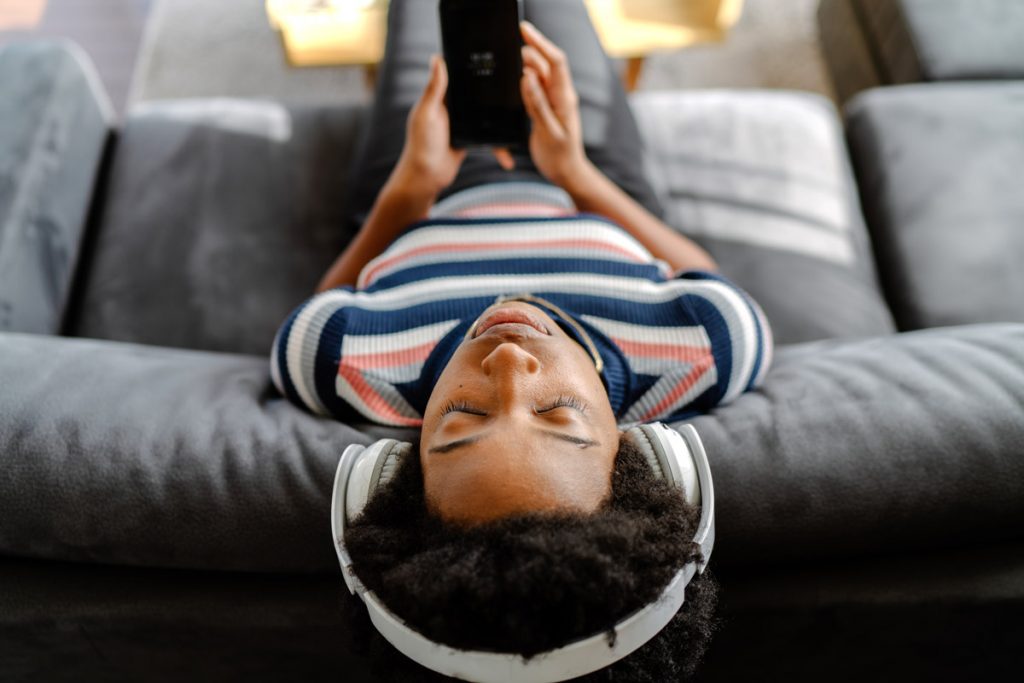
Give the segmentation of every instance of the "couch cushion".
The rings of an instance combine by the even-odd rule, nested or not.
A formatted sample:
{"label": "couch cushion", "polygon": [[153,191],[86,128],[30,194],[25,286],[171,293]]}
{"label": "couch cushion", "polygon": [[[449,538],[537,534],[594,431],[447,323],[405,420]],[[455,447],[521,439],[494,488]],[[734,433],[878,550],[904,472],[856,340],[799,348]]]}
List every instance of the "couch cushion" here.
{"label": "couch cushion", "polygon": [[840,99],[844,101],[860,90],[879,84],[898,84],[925,81],[981,79],[1024,79],[1024,4],[1006,0],[822,0],[818,13],[822,49]]}
{"label": "couch cushion", "polygon": [[274,571],[324,570],[336,564],[330,540],[329,507],[334,470],[346,445],[371,439],[336,421],[318,418],[295,408],[271,388],[267,358],[170,349],[103,341],[0,333],[0,472],[0,554],[131,565]]}
{"label": "couch cushion", "polygon": [[[168,349],[91,340],[0,334],[0,444],[0,554],[104,563],[256,571],[335,571],[336,563],[330,542],[329,501],[335,466],[345,446],[371,438],[335,421],[311,416],[272,392],[264,358]],[[694,421],[708,451],[716,487],[718,534],[713,562],[720,567],[795,561],[1019,538],[1024,518],[1024,463],[1019,457],[1024,439],[1024,325],[1003,324],[935,330],[874,339],[819,342],[783,348],[762,389]]]}
{"label": "couch cushion", "polygon": [[905,329],[988,321],[1024,321],[1024,195],[1021,191],[1021,172],[1024,167],[1024,83],[954,83],[892,87],[865,92],[852,101],[847,110],[849,142],[862,189],[862,199],[875,244],[886,292],[900,328]]}
{"label": "couch cushion", "polygon": [[0,49],[0,241],[0,330],[56,334],[62,323],[90,207],[107,143],[111,136],[113,111],[92,66],[80,48],[69,42],[15,42]]}
{"label": "couch cushion", "polygon": [[[886,38],[878,41],[883,50],[915,50],[920,72],[920,80],[930,81],[967,79],[1024,78],[1024,3],[1004,0],[895,0],[898,9],[893,18],[902,29],[896,29],[897,36],[905,30],[906,40],[895,39],[890,32]],[[884,2],[859,0],[866,14],[871,15]],[[876,27],[876,40],[886,35]]]}
{"label": "couch cushion", "polygon": [[322,274],[352,236],[345,231],[343,198],[352,150],[357,140],[363,109],[358,107],[284,106],[273,101],[213,100],[155,102],[136,108],[126,120],[116,152],[100,229],[97,234],[73,333],[82,336],[169,346],[266,354],[278,325],[295,305],[310,295]]}
{"label": "couch cushion", "polygon": [[834,108],[826,99],[811,94],[763,91],[640,93],[632,100],[645,141],[650,176],[667,211],[667,222],[704,245],[721,265],[721,271],[750,292],[762,304],[780,344],[827,338],[887,334],[895,329],[877,285],[872,257]]}
{"label": "couch cushion", "polygon": [[799,562],[813,558],[861,557],[869,554],[917,552],[929,548],[948,548],[1021,538],[1024,521],[1024,325],[1007,323],[944,328],[863,340],[820,342],[782,348],[761,390],[741,395],[734,403],[692,421],[707,448],[714,478],[718,532],[713,563],[759,567],[772,562]]}

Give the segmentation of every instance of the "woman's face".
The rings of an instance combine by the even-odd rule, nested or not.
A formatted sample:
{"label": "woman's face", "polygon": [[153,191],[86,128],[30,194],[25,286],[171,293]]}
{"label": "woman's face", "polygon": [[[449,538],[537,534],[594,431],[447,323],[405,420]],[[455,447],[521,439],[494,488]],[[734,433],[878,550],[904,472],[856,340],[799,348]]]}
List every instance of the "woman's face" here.
{"label": "woman's face", "polygon": [[541,309],[523,302],[507,302],[487,308],[456,351],[435,385],[424,415],[420,455],[428,506],[445,520],[471,525],[519,513],[573,510],[592,513],[609,496],[613,464],[618,448],[618,431],[612,408],[591,356]]}

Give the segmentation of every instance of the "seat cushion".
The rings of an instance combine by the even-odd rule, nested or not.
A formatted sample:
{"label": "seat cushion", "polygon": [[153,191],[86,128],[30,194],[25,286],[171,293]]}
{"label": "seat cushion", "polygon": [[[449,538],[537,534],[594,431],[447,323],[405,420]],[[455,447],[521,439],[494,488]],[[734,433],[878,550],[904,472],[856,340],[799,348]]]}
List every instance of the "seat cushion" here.
{"label": "seat cushion", "polygon": [[[296,572],[333,570],[337,567],[330,541],[329,504],[335,468],[345,446],[379,437],[299,410],[271,389],[266,358],[154,347],[93,340],[0,333],[0,472],[0,555],[162,567]],[[1019,456],[1024,437],[1024,324],[1005,324],[932,330],[865,340],[831,340],[782,348],[762,388],[693,421],[704,442],[713,470],[719,534],[712,561],[719,567],[781,563],[1019,538],[1024,511],[1024,463]]]}
{"label": "seat cushion", "polygon": [[834,107],[822,97],[804,93],[757,91],[706,91],[700,92],[639,93],[632,100],[645,141],[649,173],[672,226],[704,245],[718,262],[723,273],[749,291],[764,309],[779,344],[830,338],[889,334],[895,329],[879,289],[872,256]]}
{"label": "seat cushion", "polygon": [[1024,512],[1024,409],[1024,325],[1008,323],[952,327],[860,340],[831,340],[782,348],[761,389],[740,396],[734,403],[692,420],[706,447],[714,478],[718,532],[712,562],[721,567],[742,565],[759,568],[774,562],[798,563],[815,558],[861,557],[879,553],[902,553],[1020,539]]}
{"label": "seat cushion", "polygon": [[133,110],[124,125],[116,151],[101,223],[91,249],[92,256],[72,331],[74,335],[175,347],[266,354],[281,321],[293,307],[311,294],[320,277],[351,237],[344,228],[344,197],[350,161],[363,117],[362,107],[286,106],[270,101],[209,99],[150,103]]}
{"label": "seat cushion", "polygon": [[0,461],[0,555],[131,565],[259,571],[312,571],[337,567],[328,531],[331,490],[336,464],[347,445],[373,440],[349,426],[299,410],[272,390],[266,357],[172,349],[97,340],[0,333]]}
{"label": "seat cushion", "polygon": [[1024,321],[1024,195],[1021,191],[1021,171],[1024,167],[1024,83],[957,83],[900,86],[866,91],[850,102],[847,112],[849,141],[888,299],[901,330],[988,321]]}

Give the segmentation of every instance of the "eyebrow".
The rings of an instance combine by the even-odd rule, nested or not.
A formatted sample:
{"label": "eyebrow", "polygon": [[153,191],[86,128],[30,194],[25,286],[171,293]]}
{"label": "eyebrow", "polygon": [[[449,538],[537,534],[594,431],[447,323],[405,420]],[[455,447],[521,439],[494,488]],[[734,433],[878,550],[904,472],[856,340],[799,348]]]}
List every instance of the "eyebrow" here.
{"label": "eyebrow", "polygon": [[[483,438],[479,435],[469,437],[460,439],[436,446],[432,447],[427,451],[431,454],[438,453],[448,453],[459,448],[478,442]],[[544,434],[557,439],[570,443],[583,446],[587,448],[601,446],[600,442],[560,432],[547,430],[539,430]]]}

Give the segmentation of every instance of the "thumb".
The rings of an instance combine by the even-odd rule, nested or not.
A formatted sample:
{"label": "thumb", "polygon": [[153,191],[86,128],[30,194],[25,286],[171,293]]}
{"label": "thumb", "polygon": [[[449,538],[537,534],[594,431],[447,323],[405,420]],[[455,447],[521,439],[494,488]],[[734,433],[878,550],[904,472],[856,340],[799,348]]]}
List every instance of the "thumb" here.
{"label": "thumb", "polygon": [[515,168],[515,162],[508,148],[501,147],[503,148],[494,148],[492,151],[494,156],[502,168],[507,171],[511,170]]}

